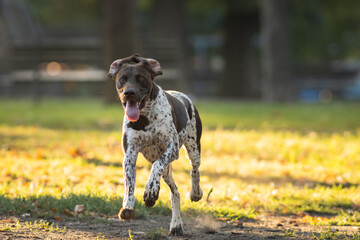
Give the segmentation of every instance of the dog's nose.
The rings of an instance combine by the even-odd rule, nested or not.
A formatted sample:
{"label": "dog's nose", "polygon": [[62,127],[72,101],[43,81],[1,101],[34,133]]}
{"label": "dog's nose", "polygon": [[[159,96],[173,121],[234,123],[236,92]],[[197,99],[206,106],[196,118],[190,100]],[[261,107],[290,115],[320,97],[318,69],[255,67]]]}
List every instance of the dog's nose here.
{"label": "dog's nose", "polygon": [[127,97],[130,97],[134,95],[135,95],[136,91],[135,89],[127,89],[124,91],[124,95]]}

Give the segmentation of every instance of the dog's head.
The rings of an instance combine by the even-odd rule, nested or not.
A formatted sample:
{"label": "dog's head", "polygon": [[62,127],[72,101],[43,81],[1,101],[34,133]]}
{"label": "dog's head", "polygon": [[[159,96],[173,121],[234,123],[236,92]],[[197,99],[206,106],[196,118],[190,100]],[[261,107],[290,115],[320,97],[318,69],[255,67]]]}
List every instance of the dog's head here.
{"label": "dog's head", "polygon": [[120,99],[125,110],[125,114],[130,121],[138,121],[140,114],[140,110],[145,106],[145,102],[149,99],[150,94],[153,88],[153,80],[156,75],[163,75],[159,62],[153,59],[140,57],[138,54],[136,54],[126,58],[115,60],[111,65],[109,71],[108,76],[116,81],[116,88]]}

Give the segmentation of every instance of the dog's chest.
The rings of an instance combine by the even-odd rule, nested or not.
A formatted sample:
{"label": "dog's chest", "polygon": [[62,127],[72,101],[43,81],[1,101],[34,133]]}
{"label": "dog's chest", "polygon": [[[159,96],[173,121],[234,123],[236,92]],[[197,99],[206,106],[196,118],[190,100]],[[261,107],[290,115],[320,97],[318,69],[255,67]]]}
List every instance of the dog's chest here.
{"label": "dog's chest", "polygon": [[166,119],[158,119],[158,121],[151,123],[142,130],[135,130],[131,128],[127,128],[126,132],[130,147],[132,148],[134,147],[139,149],[139,153],[140,151],[148,161],[153,162],[159,158],[163,153],[170,142],[175,143],[176,146],[179,146],[179,136],[173,126]]}
{"label": "dog's chest", "polygon": [[151,106],[151,110],[142,119],[146,123],[142,126],[131,123],[127,123],[125,129],[129,145],[138,148],[139,150],[149,162],[153,162],[159,158],[162,155],[169,143],[174,143],[178,149],[181,147],[185,139],[187,127],[182,130],[183,131],[178,132],[175,126],[171,107],[165,95],[161,92],[157,99],[155,104]]}

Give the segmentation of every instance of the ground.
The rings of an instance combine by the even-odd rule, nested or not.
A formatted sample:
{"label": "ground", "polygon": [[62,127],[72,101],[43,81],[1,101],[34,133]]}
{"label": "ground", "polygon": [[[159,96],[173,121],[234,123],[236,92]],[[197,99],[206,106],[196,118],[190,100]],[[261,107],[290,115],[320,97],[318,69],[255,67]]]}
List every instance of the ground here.
{"label": "ground", "polygon": [[[259,219],[248,221],[227,221],[215,220],[209,216],[196,218],[185,218],[184,229],[185,227],[184,236],[178,237],[168,235],[168,232],[159,226],[166,226],[170,220],[170,217],[158,216],[154,216],[146,219],[137,219],[129,221],[121,221],[117,219],[112,219],[105,222],[94,222],[68,221],[64,222],[52,221],[48,221],[49,223],[59,227],[59,230],[51,230],[40,226],[31,228],[25,222],[33,222],[40,219],[6,217],[2,217],[0,223],[0,228],[8,227],[14,230],[8,231],[0,232],[1,239],[89,239],[174,239],[261,239],[347,239],[359,239],[360,236],[358,227],[345,226],[337,227],[318,226],[316,227],[312,226],[307,223],[300,223],[298,218],[290,217],[259,216]],[[19,220],[20,227],[16,227]]]}

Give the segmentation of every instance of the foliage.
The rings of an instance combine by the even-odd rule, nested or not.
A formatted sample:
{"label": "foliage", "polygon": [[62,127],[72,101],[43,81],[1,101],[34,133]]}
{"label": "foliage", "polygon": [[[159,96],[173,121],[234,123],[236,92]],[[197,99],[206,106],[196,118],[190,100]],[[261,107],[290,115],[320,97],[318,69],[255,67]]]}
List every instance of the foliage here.
{"label": "foliage", "polygon": [[292,45],[292,53],[297,62],[312,64],[318,64],[326,62],[330,60],[349,59],[359,56],[359,43],[357,40],[360,36],[360,31],[357,24],[360,19],[360,8],[358,7],[359,1],[353,0],[340,2],[335,0],[306,0],[304,1],[291,1],[290,16],[290,33]]}
{"label": "foliage", "polygon": [[78,1],[64,0],[59,1],[53,0],[38,0],[36,1],[32,1],[29,4],[30,9],[36,18],[43,24],[48,27],[75,27],[73,26],[84,27],[99,26],[101,22],[100,18],[101,16],[101,1],[95,0],[76,0]]}
{"label": "foliage", "polygon": [[[324,64],[331,60],[348,59],[352,59],[359,56],[359,44],[360,31],[358,27],[358,23],[360,19],[359,1],[355,0],[340,1],[334,0],[306,0],[300,1],[292,0],[290,4],[289,14],[290,18],[290,33],[289,31],[292,58],[298,63]],[[39,0],[29,3],[30,9],[34,15],[40,22],[48,27],[56,28],[63,27],[70,28],[77,27],[77,31],[92,28],[100,29],[103,15],[102,10],[102,1],[96,0],[79,0],[75,1],[65,0],[60,1]],[[226,1],[214,0],[209,1],[201,0],[195,1],[186,1],[186,11],[185,19],[187,30],[190,35],[197,34],[221,34],[224,28],[223,24],[223,20],[229,10],[236,11],[240,14],[245,14],[256,11],[259,5],[257,1],[240,1],[230,0]],[[138,19],[147,19],[152,5],[155,3],[151,0],[139,0],[139,4]]]}

